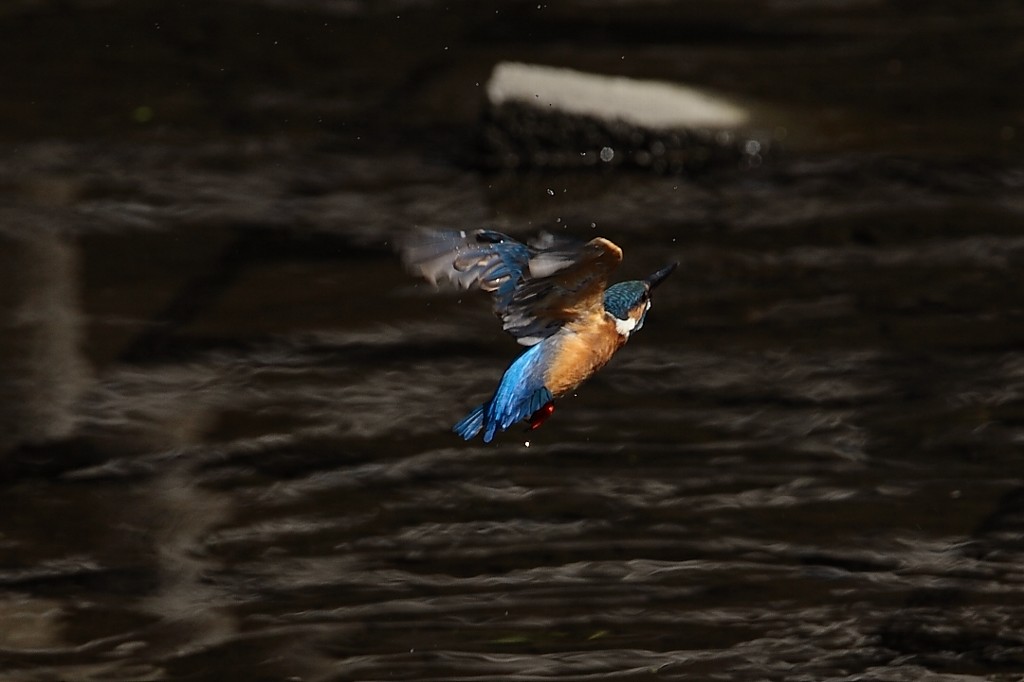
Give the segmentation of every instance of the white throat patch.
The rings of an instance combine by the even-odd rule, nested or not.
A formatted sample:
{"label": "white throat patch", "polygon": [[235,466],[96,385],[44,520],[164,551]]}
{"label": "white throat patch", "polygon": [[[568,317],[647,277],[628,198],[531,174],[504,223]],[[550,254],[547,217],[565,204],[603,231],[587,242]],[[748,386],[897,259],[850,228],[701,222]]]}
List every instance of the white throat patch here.
{"label": "white throat patch", "polygon": [[636,318],[630,317],[624,320],[614,317],[616,330],[620,335],[629,338],[632,332],[636,330],[651,306],[651,301],[648,300],[642,313]]}
{"label": "white throat patch", "polygon": [[636,326],[638,319],[628,318],[624,320],[615,317],[615,323],[616,331],[622,336],[629,337],[629,336]]}

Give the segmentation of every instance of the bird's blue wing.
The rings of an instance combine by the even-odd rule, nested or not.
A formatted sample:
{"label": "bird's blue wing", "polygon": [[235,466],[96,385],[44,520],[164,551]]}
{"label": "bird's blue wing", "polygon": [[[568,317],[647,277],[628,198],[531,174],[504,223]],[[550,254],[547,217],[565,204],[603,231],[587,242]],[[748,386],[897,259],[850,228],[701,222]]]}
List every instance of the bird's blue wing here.
{"label": "bird's blue wing", "polygon": [[542,343],[530,348],[517,358],[506,371],[495,393],[489,401],[477,407],[454,426],[453,430],[468,441],[482,430],[484,442],[490,442],[496,433],[506,430],[513,425],[528,418],[553,399],[552,395],[544,384],[545,364],[549,349]]}
{"label": "bird's blue wing", "polygon": [[621,262],[622,251],[608,240],[598,238],[585,243],[574,240],[545,235],[527,245],[499,232],[487,230],[463,231],[450,230],[436,231],[420,230],[402,237],[399,244],[406,265],[433,283],[447,281],[465,289],[479,289],[492,294],[495,312],[503,319],[503,329],[511,334],[523,345],[531,346],[551,336],[570,319],[603,305],[603,294],[609,274]]}

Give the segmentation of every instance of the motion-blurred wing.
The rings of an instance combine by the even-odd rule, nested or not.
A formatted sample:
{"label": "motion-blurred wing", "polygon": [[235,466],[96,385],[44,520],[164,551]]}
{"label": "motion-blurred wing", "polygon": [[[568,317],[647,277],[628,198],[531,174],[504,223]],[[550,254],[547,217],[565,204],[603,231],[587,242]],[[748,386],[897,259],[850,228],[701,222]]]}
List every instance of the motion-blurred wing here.
{"label": "motion-blurred wing", "polygon": [[517,287],[502,316],[505,330],[510,332],[524,345],[532,345],[550,336],[571,320],[603,309],[603,295],[610,275],[622,260],[622,250],[605,238],[596,238],[586,243],[560,243],[557,247],[538,251],[529,263],[530,276]]}
{"label": "motion-blurred wing", "polygon": [[434,283],[448,281],[464,289],[479,289],[492,294],[495,312],[503,319],[503,328],[524,345],[533,345],[553,334],[568,321],[603,304],[603,294],[610,273],[622,259],[621,249],[601,237],[586,243],[544,234],[528,246],[504,234],[487,230],[451,231],[418,231],[404,238],[399,245],[407,267]]}
{"label": "motion-blurred wing", "polygon": [[501,233],[487,230],[465,231],[448,230],[442,231],[419,230],[405,237],[399,245],[405,264],[414,272],[421,275],[435,285],[440,281],[447,281],[462,289],[478,289],[493,294],[495,311],[500,315],[511,300],[515,289],[521,280],[530,260],[530,252],[527,246]]}

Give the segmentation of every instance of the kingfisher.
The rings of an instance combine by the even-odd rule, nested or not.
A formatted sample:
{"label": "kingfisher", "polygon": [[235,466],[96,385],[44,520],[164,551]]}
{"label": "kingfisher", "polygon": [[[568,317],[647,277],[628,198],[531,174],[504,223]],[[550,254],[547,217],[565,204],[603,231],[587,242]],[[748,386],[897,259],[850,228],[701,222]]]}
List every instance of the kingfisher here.
{"label": "kingfisher", "polygon": [[585,242],[544,233],[525,244],[505,234],[490,230],[420,230],[401,237],[398,246],[407,267],[436,286],[440,280],[467,290],[481,290],[490,294],[495,312],[508,333],[527,349],[507,367],[494,394],[452,427],[455,433],[469,441],[482,431],[485,444],[518,422],[527,422],[530,430],[540,427],[553,413],[555,400],[570,393],[605,365],[642,325],[651,306],[651,294],[679,265],[672,263],[644,279],[609,284],[609,277],[623,259],[622,249],[601,236]]}

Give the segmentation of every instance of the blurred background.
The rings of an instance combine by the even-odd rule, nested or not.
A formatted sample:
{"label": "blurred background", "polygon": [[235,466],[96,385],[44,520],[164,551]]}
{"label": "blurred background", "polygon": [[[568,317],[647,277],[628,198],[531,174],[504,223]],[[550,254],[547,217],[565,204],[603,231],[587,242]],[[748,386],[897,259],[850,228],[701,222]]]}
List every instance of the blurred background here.
{"label": "blurred background", "polygon": [[[1024,163],[1024,7],[1018,1],[752,0],[697,1],[235,0],[6,0],[0,11],[0,668],[4,679],[577,680],[1018,680],[1024,672],[1024,314]],[[622,278],[645,276],[673,258],[683,265],[658,293],[642,333],[534,434],[511,431],[489,446],[457,440],[449,426],[487,396],[517,351],[478,296],[437,292],[402,271],[391,238],[411,226],[499,229],[524,238],[540,230],[610,238],[625,249]],[[512,61],[700,88],[733,101],[748,117],[742,128],[656,130],[520,104],[495,107],[487,97],[494,67]]]}

